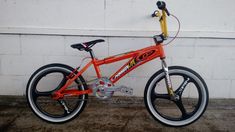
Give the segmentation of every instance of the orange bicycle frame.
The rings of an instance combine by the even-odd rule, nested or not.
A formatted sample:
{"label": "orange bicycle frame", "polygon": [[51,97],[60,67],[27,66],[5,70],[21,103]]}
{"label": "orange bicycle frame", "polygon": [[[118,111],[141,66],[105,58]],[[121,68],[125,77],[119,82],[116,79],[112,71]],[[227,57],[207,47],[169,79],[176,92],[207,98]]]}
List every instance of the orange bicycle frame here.
{"label": "orange bicycle frame", "polygon": [[109,78],[112,83],[116,82],[128,73],[130,72],[139,66],[156,58],[159,57],[164,60],[165,56],[163,48],[161,44],[157,44],[159,45],[151,46],[135,51],[133,51],[105,58],[101,60],[94,58],[88,63],[76,74],[74,74],[76,70],[74,71],[67,77],[68,79],[65,85],[60,89],[53,94],[53,99],[58,99],[64,97],[64,95],[76,96],[84,94],[88,94],[92,92],[92,91],[89,87],[88,90],[81,91],[75,90],[66,90],[67,87],[72,84],[72,82],[78,78],[81,75],[92,65],[93,65],[98,79],[102,77],[101,72],[99,67],[102,65],[117,62],[122,60],[129,59],[130,60],[126,63]]}

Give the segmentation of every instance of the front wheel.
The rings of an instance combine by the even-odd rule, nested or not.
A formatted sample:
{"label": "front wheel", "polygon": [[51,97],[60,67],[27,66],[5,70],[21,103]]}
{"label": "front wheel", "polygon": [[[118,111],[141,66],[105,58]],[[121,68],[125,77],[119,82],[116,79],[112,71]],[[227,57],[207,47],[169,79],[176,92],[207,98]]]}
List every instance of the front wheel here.
{"label": "front wheel", "polygon": [[168,94],[166,86],[165,78],[165,74],[163,70],[156,72],[149,80],[146,85],[144,95],[145,104],[149,112],[154,119],[165,125],[177,127],[188,125],[199,119],[206,109],[208,102],[209,97],[207,87],[203,79],[194,71],[188,68],[177,66],[169,67],[169,74],[176,99],[172,99]]}

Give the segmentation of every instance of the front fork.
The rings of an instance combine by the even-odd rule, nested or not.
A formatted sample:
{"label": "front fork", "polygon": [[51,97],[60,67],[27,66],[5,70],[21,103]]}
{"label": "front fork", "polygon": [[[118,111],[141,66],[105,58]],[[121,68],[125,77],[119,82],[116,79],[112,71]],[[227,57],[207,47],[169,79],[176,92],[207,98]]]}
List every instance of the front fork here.
{"label": "front fork", "polygon": [[175,97],[175,96],[172,85],[171,79],[170,79],[168,67],[166,63],[165,59],[161,59],[162,61],[162,68],[165,74],[165,80],[168,93],[169,94],[171,99],[174,99]]}

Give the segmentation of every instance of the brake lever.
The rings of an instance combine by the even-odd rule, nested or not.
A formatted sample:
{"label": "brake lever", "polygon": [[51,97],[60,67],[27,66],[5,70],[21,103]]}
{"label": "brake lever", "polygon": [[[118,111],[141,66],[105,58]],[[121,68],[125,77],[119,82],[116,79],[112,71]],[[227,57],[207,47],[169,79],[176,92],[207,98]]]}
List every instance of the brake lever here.
{"label": "brake lever", "polygon": [[166,7],[165,9],[164,9],[167,15],[170,16],[170,14],[168,10],[167,9]]}
{"label": "brake lever", "polygon": [[161,15],[158,13],[161,13],[157,10],[155,11],[154,12],[151,16],[154,17],[159,17]]}
{"label": "brake lever", "polygon": [[154,17],[156,17],[155,11],[151,16]]}

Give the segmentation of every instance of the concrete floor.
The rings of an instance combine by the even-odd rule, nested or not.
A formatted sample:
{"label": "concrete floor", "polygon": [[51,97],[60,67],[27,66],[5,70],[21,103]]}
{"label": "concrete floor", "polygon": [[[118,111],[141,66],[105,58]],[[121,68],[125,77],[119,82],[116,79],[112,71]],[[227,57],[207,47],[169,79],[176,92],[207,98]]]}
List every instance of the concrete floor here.
{"label": "concrete floor", "polygon": [[119,97],[114,98],[108,101],[98,101],[94,98],[89,100],[88,105],[80,116],[74,120],[65,124],[56,125],[47,123],[41,120],[34,115],[27,105],[24,98],[18,97],[0,96],[0,132],[8,131],[11,132],[28,132],[43,131],[49,132],[54,131],[59,132],[68,131],[75,132],[73,131],[82,132],[143,132],[141,131],[150,132],[154,131],[157,132],[187,132],[191,131],[196,132],[234,132],[235,118],[235,100],[210,100],[209,106],[207,110],[201,118],[196,122],[186,127],[178,128],[167,127],[155,121],[149,114],[145,108],[143,104],[143,100],[141,98]]}

